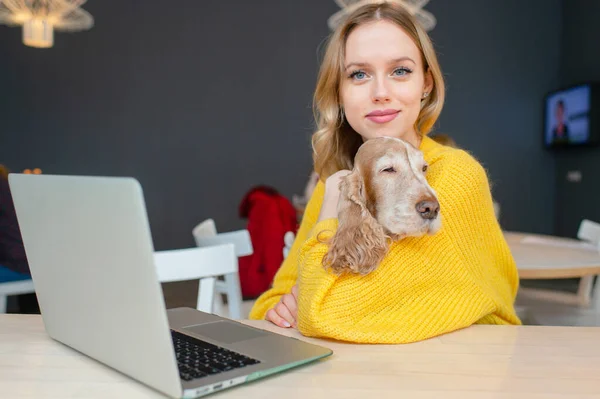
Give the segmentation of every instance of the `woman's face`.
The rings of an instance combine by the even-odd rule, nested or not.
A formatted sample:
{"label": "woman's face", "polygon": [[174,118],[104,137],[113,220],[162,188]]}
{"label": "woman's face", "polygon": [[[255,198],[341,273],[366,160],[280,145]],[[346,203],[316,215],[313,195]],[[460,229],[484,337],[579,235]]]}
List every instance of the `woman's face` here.
{"label": "woman's face", "polygon": [[362,136],[363,140],[385,136],[403,139],[418,147],[421,140],[414,127],[419,114],[424,93],[430,93],[433,86],[430,72],[425,73],[420,51],[410,37],[399,26],[387,21],[376,21],[356,28],[348,37],[345,49],[344,72],[340,89],[341,99],[345,117],[353,129]]}

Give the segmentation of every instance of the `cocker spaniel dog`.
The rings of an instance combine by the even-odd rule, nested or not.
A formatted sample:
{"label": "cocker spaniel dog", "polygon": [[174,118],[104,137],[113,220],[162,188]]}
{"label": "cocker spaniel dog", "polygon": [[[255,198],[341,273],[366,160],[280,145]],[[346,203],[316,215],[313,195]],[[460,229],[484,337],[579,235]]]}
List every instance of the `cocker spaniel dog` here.
{"label": "cocker spaniel dog", "polygon": [[329,242],[329,249],[323,260],[323,265],[338,274],[349,272],[365,275],[374,270],[388,251],[388,240],[398,240],[408,236],[422,236],[426,234],[435,234],[441,227],[440,207],[435,193],[428,183],[425,177],[428,166],[419,150],[403,140],[387,137],[382,137],[369,140],[362,144],[355,157],[354,167],[350,174],[341,178],[338,208],[338,230]]}

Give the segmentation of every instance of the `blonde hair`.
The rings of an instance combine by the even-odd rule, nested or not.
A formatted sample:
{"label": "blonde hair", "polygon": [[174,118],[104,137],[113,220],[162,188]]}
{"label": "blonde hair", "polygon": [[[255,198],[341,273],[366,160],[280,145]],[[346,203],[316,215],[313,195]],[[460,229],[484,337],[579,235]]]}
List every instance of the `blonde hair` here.
{"label": "blonde hair", "polygon": [[373,21],[385,20],[395,23],[409,35],[419,50],[424,63],[424,70],[431,73],[433,80],[433,91],[421,102],[421,110],[415,124],[415,130],[422,135],[429,133],[440,114],[443,107],[445,92],[443,77],[432,42],[427,34],[404,7],[394,3],[383,2],[375,4],[368,4],[359,8],[349,15],[343,23],[330,36],[319,73],[313,100],[313,107],[317,129],[312,138],[314,167],[322,180],[342,169],[352,169],[355,155],[362,142],[362,138],[348,123],[341,108],[340,87],[343,72],[346,42],[351,32],[357,27]]}

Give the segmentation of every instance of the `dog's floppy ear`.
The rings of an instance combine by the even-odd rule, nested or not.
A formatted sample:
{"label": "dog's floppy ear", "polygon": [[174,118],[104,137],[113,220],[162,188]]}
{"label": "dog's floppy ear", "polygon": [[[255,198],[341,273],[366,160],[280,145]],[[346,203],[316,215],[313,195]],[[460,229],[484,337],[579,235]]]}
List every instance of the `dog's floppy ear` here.
{"label": "dog's floppy ear", "polygon": [[365,184],[360,171],[355,168],[351,173],[341,178],[340,191],[340,197],[338,205],[338,228],[330,243],[328,252],[323,259],[323,265],[338,274],[348,271],[364,275],[372,271],[376,268],[387,252],[388,246],[384,230],[368,210],[366,204]]}

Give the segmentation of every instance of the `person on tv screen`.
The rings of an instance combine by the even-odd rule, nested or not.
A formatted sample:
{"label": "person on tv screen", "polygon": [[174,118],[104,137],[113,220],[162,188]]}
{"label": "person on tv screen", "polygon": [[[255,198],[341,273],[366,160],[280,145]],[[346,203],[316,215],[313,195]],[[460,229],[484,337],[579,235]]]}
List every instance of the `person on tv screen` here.
{"label": "person on tv screen", "polygon": [[569,129],[566,123],[565,119],[565,105],[562,99],[556,103],[555,110],[555,125],[552,131],[552,143],[567,143],[569,140]]}

